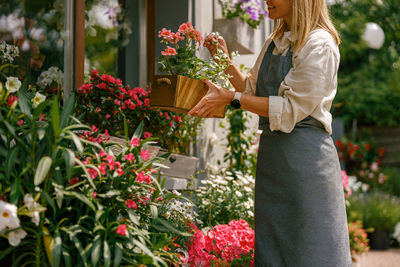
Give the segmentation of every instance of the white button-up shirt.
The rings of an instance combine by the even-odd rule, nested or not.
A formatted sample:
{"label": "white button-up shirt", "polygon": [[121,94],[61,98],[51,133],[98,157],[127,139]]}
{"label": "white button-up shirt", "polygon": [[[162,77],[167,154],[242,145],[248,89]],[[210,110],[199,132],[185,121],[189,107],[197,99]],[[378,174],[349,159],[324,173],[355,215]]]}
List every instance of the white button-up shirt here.
{"label": "white button-up shirt", "polygon": [[[288,133],[294,129],[296,123],[310,116],[321,122],[324,126],[326,131],[330,134],[332,133],[332,117],[330,109],[337,90],[337,75],[340,59],[339,49],[334,39],[329,32],[318,28],[310,33],[304,46],[298,51],[293,53],[292,58],[292,67],[282,82],[279,89],[278,96],[269,96],[269,116],[270,128],[272,131],[277,130]],[[254,95],[256,89],[257,77],[263,57],[268,47],[272,40],[268,38],[263,47],[254,65],[250,70],[246,80],[246,87],[244,93]],[[293,42],[293,38],[290,32],[286,32],[282,38],[278,40],[274,40],[275,44],[275,48],[272,54],[283,54],[287,53],[289,46]]]}

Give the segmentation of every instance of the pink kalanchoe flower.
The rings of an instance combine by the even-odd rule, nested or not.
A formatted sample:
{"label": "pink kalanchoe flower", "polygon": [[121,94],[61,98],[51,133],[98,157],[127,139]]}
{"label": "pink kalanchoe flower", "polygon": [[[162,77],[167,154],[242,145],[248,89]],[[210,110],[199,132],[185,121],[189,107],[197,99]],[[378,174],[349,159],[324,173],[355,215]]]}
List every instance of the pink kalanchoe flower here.
{"label": "pink kalanchoe flower", "polygon": [[145,161],[150,157],[148,150],[141,150],[140,152],[140,156],[144,162]]}
{"label": "pink kalanchoe flower", "polygon": [[144,134],[143,134],[145,139],[149,138],[153,135],[149,132],[144,132]]}
{"label": "pink kalanchoe flower", "polygon": [[126,224],[122,224],[116,229],[116,233],[122,236],[127,236],[127,226]]}
{"label": "pink kalanchoe flower", "polygon": [[106,114],[106,116],[105,117],[107,121],[111,116],[110,114]]}
{"label": "pink kalanchoe flower", "polygon": [[164,51],[161,51],[161,54],[165,56],[173,56],[177,54],[176,49],[174,48],[172,48],[168,46],[167,47]]}
{"label": "pink kalanchoe flower", "polygon": [[134,200],[129,199],[125,202],[129,209],[130,208],[134,208],[132,209],[137,210],[138,207]]}
{"label": "pink kalanchoe flower", "polygon": [[138,147],[140,145],[140,141],[139,138],[136,137],[134,138],[130,141],[130,145],[131,144],[133,148]]}
{"label": "pink kalanchoe flower", "polygon": [[130,153],[127,155],[125,155],[125,159],[131,163],[135,160],[135,158],[133,154],[134,153]]}
{"label": "pink kalanchoe flower", "polygon": [[115,83],[115,78],[109,75],[105,74],[104,73],[101,77],[102,80],[109,83]]}

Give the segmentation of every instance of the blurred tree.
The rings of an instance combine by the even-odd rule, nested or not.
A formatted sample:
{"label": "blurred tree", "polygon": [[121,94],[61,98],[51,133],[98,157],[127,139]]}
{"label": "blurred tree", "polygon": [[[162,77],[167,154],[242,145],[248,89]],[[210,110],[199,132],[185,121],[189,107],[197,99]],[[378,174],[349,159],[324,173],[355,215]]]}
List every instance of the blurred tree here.
{"label": "blurred tree", "polygon": [[[343,118],[348,128],[355,119],[359,126],[373,125],[400,126],[400,72],[399,68],[400,60],[400,0],[341,0],[330,6],[330,11],[342,40],[340,47],[341,57],[338,79],[338,93],[334,103],[333,112],[334,116]],[[362,37],[367,22],[375,22],[382,28],[385,34],[385,42],[379,50],[370,49]]]}

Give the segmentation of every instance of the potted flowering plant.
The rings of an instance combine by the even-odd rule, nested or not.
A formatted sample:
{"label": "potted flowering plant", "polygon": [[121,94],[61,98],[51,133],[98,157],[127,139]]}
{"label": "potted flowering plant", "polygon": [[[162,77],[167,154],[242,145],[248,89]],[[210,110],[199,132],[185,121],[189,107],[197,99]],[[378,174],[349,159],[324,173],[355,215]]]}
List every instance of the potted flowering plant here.
{"label": "potted flowering plant", "polygon": [[220,33],[224,36],[225,40],[230,51],[237,51],[242,54],[250,54],[254,53],[254,40],[255,30],[267,15],[267,13],[264,9],[260,0],[219,0],[219,5],[222,10],[222,17],[214,20],[213,30]]}
{"label": "potted flowering plant", "polygon": [[[229,65],[229,60],[220,50],[216,56],[217,62],[207,62],[197,57],[195,53],[199,51],[203,39],[200,32],[193,27],[189,22],[180,25],[179,30],[175,33],[164,28],[158,33],[162,43],[166,45],[166,49],[160,53],[163,54],[159,57],[160,71],[168,74],[166,75],[156,75],[152,83],[151,106],[158,107],[165,109],[185,113],[195,106],[198,102],[207,92],[207,86],[200,80],[207,79],[220,84],[226,84],[229,80],[229,76],[223,72]],[[224,117],[226,107],[222,107],[216,112],[215,117]]]}
{"label": "potted flowering plant", "polygon": [[218,0],[219,3],[222,9],[222,13],[223,17],[227,19],[231,19],[237,17],[254,29],[256,29],[263,19],[267,16],[267,12],[263,8],[262,1],[258,0]]}
{"label": "potted flowering plant", "polygon": [[370,241],[370,245],[372,249],[388,249],[390,245],[390,237],[394,230],[396,225],[400,220],[400,199],[391,195],[377,191],[373,191],[361,194],[354,194],[348,198],[350,204],[347,207],[347,212],[349,221],[361,220],[366,228],[371,228],[372,231],[368,234]]}
{"label": "potted flowering plant", "polygon": [[349,236],[352,261],[355,262],[357,261],[357,255],[361,255],[370,250],[369,243],[369,241],[367,237],[367,232],[371,230],[365,230],[361,221],[355,221],[353,222],[349,222],[348,224]]}

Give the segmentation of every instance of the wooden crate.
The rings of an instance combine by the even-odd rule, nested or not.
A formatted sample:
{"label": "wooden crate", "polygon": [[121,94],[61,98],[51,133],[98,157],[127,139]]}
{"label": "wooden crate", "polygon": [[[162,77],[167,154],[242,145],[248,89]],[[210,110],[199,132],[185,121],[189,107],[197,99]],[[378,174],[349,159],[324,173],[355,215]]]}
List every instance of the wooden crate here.
{"label": "wooden crate", "polygon": [[[153,80],[151,85],[150,106],[181,113],[186,113],[196,105],[208,91],[207,85],[201,81],[178,75],[156,75]],[[224,105],[213,116],[217,118],[222,118],[225,116],[226,108]]]}

